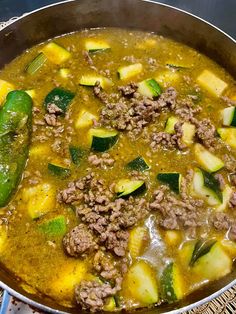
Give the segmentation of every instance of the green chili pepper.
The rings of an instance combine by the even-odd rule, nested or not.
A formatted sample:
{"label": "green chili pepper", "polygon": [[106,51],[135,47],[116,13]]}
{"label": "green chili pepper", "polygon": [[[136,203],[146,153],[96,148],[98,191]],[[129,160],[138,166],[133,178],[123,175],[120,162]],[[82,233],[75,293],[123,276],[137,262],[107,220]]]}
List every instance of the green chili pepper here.
{"label": "green chili pepper", "polygon": [[21,178],[28,156],[29,145],[32,121],[32,99],[26,92],[17,90],[9,93],[3,106],[0,110],[0,207],[5,206],[9,201],[12,195],[16,189]]}

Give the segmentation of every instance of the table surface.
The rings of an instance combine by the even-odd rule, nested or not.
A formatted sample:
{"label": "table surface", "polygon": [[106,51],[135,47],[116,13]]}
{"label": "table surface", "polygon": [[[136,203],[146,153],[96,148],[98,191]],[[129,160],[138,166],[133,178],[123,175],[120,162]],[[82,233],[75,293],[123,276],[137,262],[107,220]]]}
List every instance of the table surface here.
{"label": "table surface", "polygon": [[[236,0],[161,0],[158,2],[164,3],[175,6],[197,15],[211,22],[222,29],[235,38],[236,38],[236,25],[235,21],[236,11]],[[42,6],[58,2],[58,0],[0,0],[0,21],[4,21],[14,16],[19,16],[25,12],[31,11]]]}

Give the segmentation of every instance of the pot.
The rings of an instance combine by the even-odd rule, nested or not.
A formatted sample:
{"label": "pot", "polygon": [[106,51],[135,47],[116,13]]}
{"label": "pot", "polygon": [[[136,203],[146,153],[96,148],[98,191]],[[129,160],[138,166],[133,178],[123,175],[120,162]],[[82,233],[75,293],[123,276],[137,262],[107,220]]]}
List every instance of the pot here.
{"label": "pot", "polygon": [[[69,0],[34,11],[15,21],[0,31],[0,45],[1,49],[0,60],[0,68],[27,49],[39,43],[51,38],[86,28],[109,27],[119,27],[137,29],[145,31],[154,32],[164,36],[170,37],[194,48],[205,54],[217,62],[236,78],[236,41],[232,38],[217,28],[203,20],[183,11],[170,6],[147,0]],[[236,268],[232,273],[227,276],[188,296],[183,300],[177,304],[165,305],[155,309],[137,310],[138,313],[148,313],[153,314],[164,313],[175,314],[186,311],[210,301],[231,287],[236,283]],[[0,286],[14,296],[21,300],[42,310],[54,313],[78,313],[78,310],[65,308],[57,304],[50,299],[39,295],[32,295],[24,291],[18,284],[17,280],[1,265],[0,274]]]}

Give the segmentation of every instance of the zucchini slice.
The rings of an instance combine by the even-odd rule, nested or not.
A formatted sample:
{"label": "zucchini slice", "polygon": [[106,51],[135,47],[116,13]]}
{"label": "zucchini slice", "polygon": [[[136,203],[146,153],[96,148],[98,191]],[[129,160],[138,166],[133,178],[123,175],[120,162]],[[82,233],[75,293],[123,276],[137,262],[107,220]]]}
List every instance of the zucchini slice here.
{"label": "zucchini slice", "polygon": [[115,311],[116,307],[116,302],[114,297],[110,297],[108,298],[107,298],[106,302],[103,308],[104,311],[107,312],[111,312]]}
{"label": "zucchini slice", "polygon": [[150,98],[154,98],[159,96],[162,92],[162,90],[160,86],[155,79],[147,79],[139,83],[138,84],[138,90],[137,90],[141,95],[146,96]]}
{"label": "zucchini slice", "polygon": [[75,96],[76,95],[72,92],[62,88],[56,87],[58,88],[54,88],[46,97],[44,101],[44,105],[46,109],[50,104],[54,104],[61,109],[63,113],[65,113],[68,107]]}
{"label": "zucchini slice", "polygon": [[141,63],[135,63],[137,64],[133,64],[126,66],[119,67],[117,71],[118,73],[119,78],[122,80],[126,80],[141,73],[143,69],[143,67]]}
{"label": "zucchini slice", "polygon": [[121,180],[118,181],[115,186],[115,192],[116,192],[118,197],[127,197],[133,195],[138,195],[142,193],[146,190],[146,185],[144,181],[140,180],[121,179]]}
{"label": "zucchini slice", "polygon": [[219,128],[218,127],[217,132],[220,136],[223,141],[233,148],[236,148],[236,128]]}
{"label": "zucchini slice", "polygon": [[56,176],[60,177],[61,178],[66,178],[70,176],[71,174],[71,173],[70,169],[54,164],[50,163],[48,163],[48,168],[49,172]]}
{"label": "zucchini slice", "polygon": [[209,70],[204,70],[197,78],[197,82],[204,88],[213,95],[217,97],[220,97],[228,85],[227,83],[222,80]]}
{"label": "zucchini slice", "polygon": [[223,125],[226,126],[232,126],[236,127],[236,108],[233,106],[229,106],[231,107],[228,107],[222,110],[221,114],[222,114]]}
{"label": "zucchini slice", "polygon": [[181,185],[181,180],[182,176],[181,174],[176,172],[177,173],[159,173],[157,176],[157,180],[169,186],[171,190],[178,194],[179,194],[180,189]]}
{"label": "zucchini slice", "polygon": [[7,94],[15,89],[15,86],[11,83],[4,80],[1,80],[0,78],[0,106],[6,99]]}
{"label": "zucchini slice", "polygon": [[185,145],[190,146],[194,143],[194,138],[196,130],[195,124],[194,126],[193,124],[186,122],[184,122],[182,126],[183,136],[182,135],[182,140]]}
{"label": "zucchini slice", "polygon": [[25,91],[33,100],[36,96],[36,91],[33,89],[29,89],[31,90],[25,90]]}
{"label": "zucchini slice", "polygon": [[177,64],[172,63],[174,62],[168,61],[170,62],[166,63],[166,66],[171,69],[178,71],[180,70],[184,70],[189,68],[189,66],[183,65],[179,63]]}
{"label": "zucchini slice", "polygon": [[146,305],[153,304],[157,302],[159,298],[158,293],[158,288],[157,284],[156,275],[152,268],[145,262],[141,260],[132,265],[128,272],[124,281],[124,286],[125,290],[128,290],[129,295],[134,299],[142,304]]}
{"label": "zucchini slice", "polygon": [[214,155],[206,149],[200,144],[198,144],[198,143],[194,145],[194,153],[198,163],[203,169],[209,172],[215,172],[219,170],[224,167],[224,162],[219,158]]}
{"label": "zucchini slice", "polygon": [[93,121],[96,120],[98,120],[98,117],[91,113],[85,110],[81,110],[81,111],[76,121],[75,122],[75,127],[78,129],[85,128],[93,125]]}
{"label": "zucchini slice", "polygon": [[84,75],[80,78],[79,83],[80,85],[85,86],[91,86],[89,87],[95,86],[98,81],[103,89],[104,89],[113,85],[112,81],[109,79],[105,77],[96,75]]}
{"label": "zucchini slice", "polygon": [[60,74],[61,78],[66,79],[68,79],[70,75],[70,70],[67,68],[61,68],[59,71],[59,76]]}
{"label": "zucchini slice", "polygon": [[69,150],[72,162],[76,165],[80,165],[82,159],[85,155],[86,154],[84,150],[78,147],[73,146],[69,146]]}
{"label": "zucchini slice", "polygon": [[66,232],[67,231],[66,222],[65,216],[61,215],[59,215],[49,219],[42,219],[44,220],[40,222],[38,226],[39,230],[48,236],[63,236]]}
{"label": "zucchini slice", "polygon": [[227,184],[222,192],[222,195],[223,199],[222,204],[219,205],[215,207],[215,211],[220,212],[222,212],[226,210],[228,206],[233,192],[232,188],[228,185]]}
{"label": "zucchini slice", "polygon": [[71,53],[65,49],[65,48],[54,42],[49,42],[51,43],[46,44],[41,50],[46,57],[53,63],[58,65],[65,62],[66,61],[71,58]]}
{"label": "zucchini slice", "polygon": [[214,244],[216,243],[216,240],[214,239],[209,239],[205,240],[201,239],[197,241],[194,247],[194,248],[191,259],[189,264],[191,267],[195,264],[197,260],[209,252]]}
{"label": "zucchini slice", "polygon": [[161,288],[164,301],[165,300],[169,303],[171,303],[180,299],[182,299],[184,294],[183,289],[183,280],[178,267],[175,263],[172,262],[168,265],[167,265],[163,272],[161,276]]}
{"label": "zucchini slice", "polygon": [[145,240],[148,238],[148,230],[146,227],[142,227],[138,226],[140,227],[135,227],[135,228],[131,230],[129,238],[128,247],[130,255],[133,259],[136,258],[141,255]]}
{"label": "zucchini slice", "polygon": [[143,157],[139,156],[138,157],[131,161],[126,165],[126,169],[127,167],[129,170],[142,171],[140,172],[146,171],[150,169],[150,167],[144,159]]}
{"label": "zucchini slice", "polygon": [[194,171],[192,186],[194,194],[197,196],[202,197],[208,204],[213,206],[222,204],[223,200],[222,191],[221,193],[219,181],[215,179],[215,177],[210,173],[209,173],[202,169],[198,168],[197,167]]}
{"label": "zucchini slice", "polygon": [[164,70],[166,71],[161,71],[155,78],[155,80],[161,84],[161,86],[171,86],[176,83],[180,81],[180,74],[176,71],[168,70]]}
{"label": "zucchini slice", "polygon": [[118,140],[118,132],[114,130],[102,129],[90,129],[89,132],[89,137],[91,144],[91,149],[98,152],[103,152],[108,150],[115,145]]}
{"label": "zucchini slice", "polygon": [[111,49],[110,45],[106,42],[102,40],[92,39],[88,39],[85,43],[85,49],[90,52],[95,52],[109,50]]}
{"label": "zucchini slice", "polygon": [[172,116],[168,118],[165,124],[165,129],[163,130],[167,133],[171,134],[175,134],[175,130],[174,128],[175,124],[179,122],[178,118],[174,116]]}
{"label": "zucchini slice", "polygon": [[31,75],[35,74],[44,64],[47,60],[47,58],[45,54],[41,52],[27,65],[25,69],[26,73],[30,74]]}
{"label": "zucchini slice", "polygon": [[209,252],[202,256],[197,260],[192,268],[191,268],[194,273],[206,280],[216,280],[226,275],[231,272],[232,268],[232,260],[225,251],[219,242],[216,242],[216,243],[212,245],[209,251]]}

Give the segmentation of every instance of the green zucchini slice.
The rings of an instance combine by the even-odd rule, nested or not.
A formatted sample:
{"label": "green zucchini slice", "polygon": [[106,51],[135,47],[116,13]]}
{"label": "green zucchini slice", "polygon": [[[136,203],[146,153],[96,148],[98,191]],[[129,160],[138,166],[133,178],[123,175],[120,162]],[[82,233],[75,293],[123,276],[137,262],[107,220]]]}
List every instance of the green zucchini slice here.
{"label": "green zucchini slice", "polygon": [[121,80],[125,80],[137,75],[141,73],[143,69],[143,67],[141,63],[135,63],[137,64],[133,64],[126,66],[119,67],[117,71],[118,73],[118,75]]}
{"label": "green zucchini slice", "polygon": [[157,180],[161,182],[162,183],[167,184],[170,188],[171,190],[178,194],[179,194],[180,189],[181,185],[181,181],[182,175],[179,173],[159,173],[157,176]]}
{"label": "green zucchini slice", "polygon": [[85,150],[81,149],[80,147],[70,146],[69,145],[69,150],[72,162],[76,165],[80,165],[82,158],[86,155]]}
{"label": "green zucchini slice", "polygon": [[85,49],[90,52],[95,52],[109,50],[111,49],[110,45],[106,42],[102,40],[92,39],[88,39],[85,43]]}
{"label": "green zucchini slice", "polygon": [[53,63],[58,65],[65,62],[66,61],[71,58],[71,53],[66,49],[60,45],[54,42],[49,42],[51,43],[46,44],[41,50],[46,56],[48,60],[49,60]]}
{"label": "green zucchini slice", "polygon": [[236,148],[236,128],[218,128],[217,131],[223,141],[233,148]]}
{"label": "green zucchini slice", "polygon": [[150,167],[144,159],[144,158],[140,156],[136,158],[128,163],[126,166],[127,169],[131,170],[142,171],[140,172],[146,171],[150,169]]}
{"label": "green zucchini slice", "polygon": [[44,103],[45,108],[49,108],[47,107],[51,104],[54,104],[63,111],[61,112],[64,113],[65,113],[68,107],[75,96],[76,95],[72,92],[62,88],[57,88],[59,87],[55,88],[46,96]]}
{"label": "green zucchini slice", "polygon": [[112,81],[109,79],[105,77],[96,75],[92,75],[88,74],[89,75],[84,75],[80,78],[79,83],[79,84],[83,86],[87,86],[91,87],[95,86],[98,81],[104,90],[105,88],[113,85]]}
{"label": "green zucchini slice", "polygon": [[161,276],[161,288],[164,301],[165,300],[169,303],[171,303],[178,300],[182,298],[184,294],[183,291],[183,280],[178,268],[176,264],[172,262],[168,265],[167,265],[163,272]]}
{"label": "green zucchini slice", "polygon": [[62,215],[58,215],[58,216],[45,220],[44,218],[42,222],[40,222],[38,226],[40,231],[49,236],[63,236],[66,232],[67,229],[66,224],[66,220],[64,216]]}
{"label": "green zucchini slice", "polygon": [[210,251],[212,247],[216,242],[216,240],[214,239],[209,239],[205,240],[201,239],[197,241],[194,247],[194,248],[191,259],[189,264],[190,266],[194,266],[194,265],[198,259],[206,254]]}
{"label": "green zucchini slice", "polygon": [[208,204],[213,206],[222,204],[223,200],[223,197],[219,182],[211,173],[209,173],[202,169],[198,168],[197,167],[194,171],[192,186],[194,194],[199,197],[202,197]]}
{"label": "green zucchini slice", "polygon": [[194,138],[196,130],[195,124],[194,126],[193,124],[186,122],[184,122],[182,126],[183,136],[182,135],[182,140],[185,145],[190,146],[194,143]]}
{"label": "green zucchini slice", "polygon": [[236,127],[236,108],[233,106],[229,106],[231,107],[228,107],[222,110],[222,114],[223,124],[225,126],[232,126]]}
{"label": "green zucchini slice", "polygon": [[178,118],[174,116],[172,116],[168,118],[166,122],[164,131],[167,133],[172,134],[176,133],[175,132],[175,129],[174,128],[175,124],[179,122]]}
{"label": "green zucchini slice", "polygon": [[146,79],[138,84],[138,91],[141,95],[146,96],[150,98],[154,98],[159,96],[162,92],[162,90],[160,86],[155,79]]}
{"label": "green zucchini slice", "polygon": [[102,129],[90,129],[89,132],[89,137],[91,144],[91,149],[98,152],[103,152],[108,150],[113,146],[115,145],[118,140],[118,132],[114,130]]}
{"label": "green zucchini slice", "polygon": [[121,179],[121,180],[118,181],[115,186],[115,192],[116,192],[118,197],[125,197],[138,195],[142,193],[146,190],[146,185],[144,181],[140,180]]}
{"label": "green zucchini slice", "polygon": [[203,169],[209,172],[215,172],[219,170],[224,167],[224,162],[219,158],[210,152],[206,149],[200,144],[198,144],[198,143],[194,145],[194,153],[198,163]]}
{"label": "green zucchini slice", "polygon": [[40,53],[29,63],[25,69],[26,73],[30,74],[31,75],[35,74],[44,64],[47,60],[47,58],[42,52]]}
{"label": "green zucchini slice", "polygon": [[49,172],[56,176],[60,177],[61,178],[65,178],[69,177],[71,173],[70,169],[66,168],[65,168],[61,166],[55,165],[57,164],[48,163],[48,168]]}

